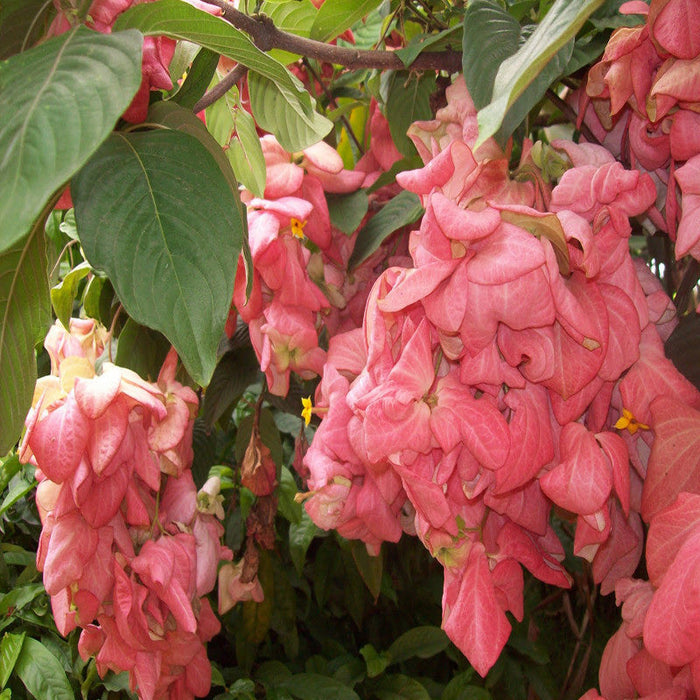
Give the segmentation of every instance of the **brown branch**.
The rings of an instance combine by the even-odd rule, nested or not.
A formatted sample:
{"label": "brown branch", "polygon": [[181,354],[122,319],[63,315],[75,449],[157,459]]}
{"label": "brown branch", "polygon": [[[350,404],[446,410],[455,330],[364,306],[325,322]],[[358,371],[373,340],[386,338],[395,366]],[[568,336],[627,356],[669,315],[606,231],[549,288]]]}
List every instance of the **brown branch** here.
{"label": "brown branch", "polygon": [[231,87],[239,83],[246,74],[248,69],[241,64],[238,64],[226,75],[210,90],[203,95],[193,108],[195,114],[206,108],[225,95]]}
{"label": "brown branch", "polygon": [[[395,53],[388,51],[361,50],[336,46],[286,33],[276,27],[270,18],[263,15],[251,17],[237,10],[233,4],[227,0],[206,0],[210,3],[222,9],[224,18],[235,27],[249,34],[255,45],[264,52],[276,48],[318,60],[344,66],[352,70],[364,68],[383,70],[405,70],[406,66]],[[462,63],[461,53],[453,50],[438,52],[425,52],[420,54],[410,66],[411,70],[444,70],[451,73],[460,71]]]}

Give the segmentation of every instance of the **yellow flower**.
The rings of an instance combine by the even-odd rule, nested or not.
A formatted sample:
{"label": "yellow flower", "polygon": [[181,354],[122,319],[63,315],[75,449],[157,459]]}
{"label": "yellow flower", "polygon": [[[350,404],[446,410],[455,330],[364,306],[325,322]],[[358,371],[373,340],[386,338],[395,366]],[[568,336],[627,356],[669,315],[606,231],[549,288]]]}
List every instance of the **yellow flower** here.
{"label": "yellow flower", "polygon": [[619,418],[614,427],[619,430],[627,429],[631,434],[635,434],[638,429],[643,429],[648,430],[649,426],[637,421],[629,410],[623,408],[622,416]]}
{"label": "yellow flower", "polygon": [[302,399],[303,411],[302,409],[301,415],[305,422],[307,427],[310,423],[313,407],[311,396]]}
{"label": "yellow flower", "polygon": [[292,234],[299,239],[303,239],[304,235],[303,230],[307,223],[307,221],[301,221],[293,217],[290,220],[290,225]]}

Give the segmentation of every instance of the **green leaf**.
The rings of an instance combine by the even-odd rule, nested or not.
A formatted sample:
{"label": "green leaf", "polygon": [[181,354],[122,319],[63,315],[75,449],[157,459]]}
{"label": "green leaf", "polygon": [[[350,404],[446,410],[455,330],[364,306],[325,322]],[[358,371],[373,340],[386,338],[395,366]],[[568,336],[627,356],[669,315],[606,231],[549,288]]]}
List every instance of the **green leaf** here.
{"label": "green leaf", "polygon": [[398,663],[414,657],[429,658],[442,651],[449,645],[449,639],[443,630],[435,626],[420,626],[407,631],[394,641],[387,651],[392,663]]}
{"label": "green leaf", "polygon": [[0,687],[4,688],[8,681],[22,648],[25,637],[25,632],[19,634],[5,633],[0,644]]}
{"label": "green leaf", "polygon": [[389,79],[388,93],[386,105],[386,115],[389,125],[392,138],[399,151],[406,156],[415,154],[415,147],[406,133],[408,129],[415,121],[428,119],[432,118],[432,110],[429,99],[436,89],[436,77],[433,72],[427,71],[421,74],[415,72],[397,71]]}
{"label": "green leaf", "polygon": [[497,141],[504,146],[508,139],[534,106],[540,101],[551,84],[566,73],[567,67],[570,62],[574,46],[573,38],[551,59],[533,81],[518,98],[505,115],[496,136]]}
{"label": "green leaf", "polygon": [[472,667],[467,670],[460,673],[452,678],[445,688],[441,696],[440,700],[462,700],[464,694],[468,693],[471,687],[470,683],[474,675],[474,671]]}
{"label": "green leaf", "polygon": [[383,556],[381,550],[378,556],[371,556],[367,551],[365,544],[358,540],[350,540],[349,545],[350,551],[354,560],[361,577],[373,597],[375,602],[378,598],[381,590],[381,586],[383,569]]}
{"label": "green leaf", "polygon": [[92,266],[108,275],[129,315],[137,321],[163,333],[175,347],[190,375],[202,386],[208,384],[215,366],[217,349],[229,310],[238,255],[241,248],[244,227],[234,195],[214,159],[195,137],[175,131],[159,131],[113,135],[74,179],[72,189],[79,234],[86,255]]}
{"label": "green leaf", "polygon": [[4,104],[13,107],[0,110],[0,250],[4,250],[24,238],[51,197],[86,161],[108,135],[118,118],[130,103],[141,82],[141,35],[137,32],[102,34],[80,27],[43,43],[0,64],[0,91]]}
{"label": "green leaf", "polygon": [[17,610],[22,608],[44,592],[43,584],[39,583],[33,583],[16,587],[0,598],[0,617],[4,617],[12,610]]}
{"label": "green leaf", "polygon": [[238,193],[238,183],[229,163],[220,146],[204,124],[193,112],[171,101],[160,101],[153,104],[149,109],[147,119],[149,123],[159,124],[168,128],[188,134],[196,138],[210,153],[219,167],[234,195],[242,217],[244,216]]}
{"label": "green leaf", "polygon": [[219,360],[204,398],[203,415],[206,426],[211,429],[235,399],[241,395],[249,385],[257,381],[259,370],[259,365],[255,354],[250,345],[227,353]]}
{"label": "green leaf", "polygon": [[354,269],[375,252],[386,238],[398,229],[415,221],[422,215],[423,209],[418,196],[407,191],[403,191],[384,205],[382,209],[371,218],[358,234],[353,252],[349,261],[349,269]]}
{"label": "green leaf", "polygon": [[514,17],[496,0],[472,0],[467,6],[464,17],[463,47],[462,62],[464,78],[470,95],[478,110],[490,103],[493,93],[493,87],[497,72],[502,62],[517,51],[519,46],[520,26]]}
{"label": "green leaf", "polygon": [[365,660],[367,671],[367,676],[370,678],[374,678],[382,674],[388,666],[390,661],[388,656],[384,653],[379,654],[372,644],[367,644],[360,649],[360,654]]}
{"label": "green leaf", "polygon": [[408,68],[423,51],[430,47],[434,47],[434,51],[437,47],[444,48],[451,47],[454,45],[458,46],[461,42],[458,40],[463,29],[458,26],[453,26],[438,33],[430,34],[421,34],[412,38],[406,47],[393,51],[400,58],[404,65]]}
{"label": "green leaf", "polygon": [[77,294],[77,289],[80,281],[88,275],[91,269],[87,262],[82,262],[68,272],[58,285],[54,286],[50,292],[52,305],[59,321],[67,328],[69,324],[72,314],[74,301]]}
{"label": "green leaf", "polygon": [[368,196],[364,190],[359,190],[353,193],[344,195],[327,195],[327,200],[331,223],[345,234],[350,235],[354,232],[361,223],[368,210]]}
{"label": "green leaf", "polygon": [[170,348],[170,343],[160,332],[139,324],[130,318],[126,322],[119,336],[115,361],[117,365],[131,369],[148,381],[155,382],[165,359]]}
{"label": "green leaf", "polygon": [[[223,98],[218,100],[206,109],[207,128],[214,138],[225,150],[225,154],[236,177],[246,188],[258,197],[263,197],[266,179],[266,164],[253,118],[241,105],[238,89],[234,85]],[[218,77],[211,84],[218,84]]]}
{"label": "green leaf", "polygon": [[31,491],[35,488],[36,484],[34,480],[28,481],[24,478],[18,478],[11,482],[11,487],[0,505],[0,517],[18,501],[22,499]]}
{"label": "green leaf", "polygon": [[280,89],[278,84],[262,75],[251,73],[248,77],[248,84],[251,108],[258,124],[264,130],[273,133],[284,149],[290,152],[298,151],[316,143],[329,133],[333,126],[332,122],[313,110],[308,111],[299,100],[290,101],[286,93]]}
{"label": "green leaf", "polygon": [[496,98],[478,112],[479,136],[475,148],[498,131],[508,110],[538,76],[549,62],[575,35],[593,11],[602,4],[603,0],[556,0],[545,17],[518,51],[501,63],[494,82],[492,95]]}
{"label": "green leaf", "polygon": [[299,673],[284,681],[281,685],[295,697],[301,700],[318,700],[322,698],[326,700],[359,700],[359,696],[349,687],[332,678],[314,673]]}
{"label": "green leaf", "polygon": [[296,502],[294,499],[298,491],[298,487],[290,470],[283,465],[280,472],[280,484],[277,492],[278,498],[278,512],[291,523],[300,523],[302,518],[302,514],[304,510],[301,504]]}
{"label": "green leaf", "polygon": [[311,28],[311,38],[322,42],[327,42],[336,37],[375,9],[381,4],[382,0],[326,0],[319,9],[315,20]]}
{"label": "green leaf", "polygon": [[0,384],[0,454],[4,454],[13,446],[20,434],[26,414],[31,404],[37,373],[34,346],[42,341],[51,323],[51,318],[42,221],[38,221],[28,236],[0,254],[0,376],[5,378]]}
{"label": "green leaf", "polygon": [[191,111],[204,94],[208,87],[216,70],[220,56],[217,53],[206,48],[201,48],[195,57],[184,81],[176,93],[175,93],[170,100]]}
{"label": "green leaf", "polygon": [[301,576],[303,569],[307,551],[311,543],[316,536],[320,534],[320,530],[310,518],[305,509],[302,509],[300,518],[298,523],[291,522],[289,528],[289,549],[291,558],[297,572]]}
{"label": "green leaf", "polygon": [[31,638],[25,638],[22,648],[15,665],[15,672],[30,693],[37,698],[51,698],[51,700],[74,700],[75,696],[61,664],[51,652],[40,642]]}
{"label": "green leaf", "polygon": [[[313,101],[301,82],[296,78],[280,63],[256,47],[248,36],[223,20],[180,0],[160,0],[151,3],[136,5],[120,15],[114,25],[115,29],[137,28],[146,35],[165,35],[172,38],[191,41],[243,64],[250,69],[249,84],[254,77],[262,77],[265,87],[259,87],[258,106],[253,111],[260,126],[274,134],[287,150],[294,151],[306,147],[319,140],[331,130],[332,124],[315,111]],[[272,114],[258,110],[267,108],[277,109]],[[289,140],[289,134],[299,136],[299,141]],[[292,120],[292,125],[285,124],[285,120]]]}
{"label": "green leaf", "polygon": [[384,676],[379,681],[373,692],[379,700],[430,700],[430,695],[423,685],[416,679],[400,674]]}

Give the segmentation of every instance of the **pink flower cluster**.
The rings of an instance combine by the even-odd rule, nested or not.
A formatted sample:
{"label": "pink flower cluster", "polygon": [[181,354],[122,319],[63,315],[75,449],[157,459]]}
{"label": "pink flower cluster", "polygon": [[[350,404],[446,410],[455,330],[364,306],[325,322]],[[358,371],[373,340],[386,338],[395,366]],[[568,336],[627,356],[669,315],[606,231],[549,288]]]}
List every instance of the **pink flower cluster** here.
{"label": "pink flower cluster", "polygon": [[[239,262],[233,304],[241,318],[248,324],[251,341],[267,379],[268,387],[273,394],[284,396],[288,393],[290,373],[294,372],[305,380],[321,373],[327,353],[319,345],[319,337],[324,333],[331,334],[360,325],[369,287],[379,274],[374,269],[386,255],[384,250],[379,251],[350,274],[348,264],[357,234],[348,236],[331,224],[326,193],[344,194],[356,191],[368,178],[377,179],[376,171],[346,170],[338,153],[323,141],[295,154],[287,153],[270,134],[260,139],[267,167],[267,180],[263,199],[255,198],[245,191],[242,196],[248,207],[249,240],[253,262],[253,290],[250,300],[245,298],[246,275],[242,257]],[[387,162],[392,156],[393,144],[380,141],[379,151]],[[380,169],[379,161],[365,161],[367,168]],[[227,331],[232,334],[236,314],[232,314]]]}
{"label": "pink flower cluster", "polygon": [[143,699],[203,697],[210,691],[211,671],[204,646],[221,628],[206,597],[215,585],[219,560],[231,558],[231,552],[219,544],[224,528],[207,510],[208,497],[199,509],[196,489],[190,472],[193,419],[199,402],[195,393],[175,380],[177,357],[171,350],[154,385],[128,370],[103,361],[100,374],[95,371],[96,358],[102,353],[103,332],[91,321],[72,319],[69,332],[57,322],[44,341],[52,363],[52,374],[38,380],[21,452],[22,459],[34,463],[38,481],[36,499],[43,526],[37,557],[59,632],[65,635],[76,627],[82,628],[78,649],[84,658],[95,655],[98,673],[129,671],[131,685]]}
{"label": "pink flower cluster", "polygon": [[[617,29],[612,35],[601,61],[590,70],[583,107],[590,100],[592,108],[585,117],[603,143],[618,155],[627,156],[632,166],[654,173],[660,193],[658,206],[648,212],[656,226],[667,231],[676,244],[676,258],[689,254],[700,260],[700,17],[700,2],[684,0],[654,0],[649,4],[636,0],[623,4],[621,11],[646,16],[646,22],[638,27]],[[677,185],[683,198],[678,200]]]}
{"label": "pink flower cluster", "polygon": [[[138,91],[123,116],[125,120],[134,123],[139,123],[145,120],[148,109],[150,91],[154,89],[171,90],[173,86],[169,71],[169,66],[174,54],[176,41],[166,37],[158,37],[146,36],[144,40],[142,62],[142,81]],[[90,27],[101,33],[111,33],[111,28],[118,16],[134,5],[147,0],[94,0],[90,6],[88,13]],[[65,13],[66,2],[54,1],[58,13],[49,30],[49,36],[59,35],[71,29],[71,23]],[[189,3],[214,15],[221,15],[221,9],[200,0],[185,0]]]}
{"label": "pink flower cluster", "polygon": [[[655,398],[673,392],[681,406],[700,404],[700,395],[665,358],[657,321],[665,333],[669,327],[668,300],[629,256],[630,217],[646,212],[656,195],[650,176],[625,169],[601,146],[555,143],[569,168],[552,190],[540,174],[528,181],[510,178],[507,155],[491,140],[475,151],[476,111],[461,79],[447,90],[448,103],[431,122],[417,123],[409,130],[426,167],[398,175],[400,185],[422,196],[426,211],[419,230],[412,233],[409,246],[414,268],[388,268],[371,289],[362,328],[332,337],[315,410],[325,415],[305,459],[311,493],[305,507],[318,526],[364,541],[373,554],[383,541],[397,541],[403,532],[417,535],[444,568],[443,627],[482,676],[497,660],[511,630],[505,612],[522,619],[523,566],[542,581],[568,587],[570,580],[562,565],[564,551],[548,521],[552,503],[576,521],[575,552],[593,562],[594,577],[607,591],[635,569],[642,551],[641,497],[654,418],[651,406]],[[533,172],[533,156],[526,144],[521,172]]]}

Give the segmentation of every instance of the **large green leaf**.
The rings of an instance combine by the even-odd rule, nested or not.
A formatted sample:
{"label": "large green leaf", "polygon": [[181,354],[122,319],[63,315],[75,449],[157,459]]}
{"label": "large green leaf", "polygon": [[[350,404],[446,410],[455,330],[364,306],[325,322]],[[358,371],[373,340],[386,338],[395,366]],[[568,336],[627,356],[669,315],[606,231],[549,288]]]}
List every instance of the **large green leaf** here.
{"label": "large green leaf", "polygon": [[463,47],[462,62],[464,78],[471,97],[477,109],[484,107],[491,101],[495,77],[502,62],[517,51],[519,46],[520,26],[514,17],[496,0],[472,0],[467,6],[464,18]]}
{"label": "large green leaf", "polygon": [[414,72],[399,71],[390,76],[386,108],[386,114],[392,138],[398,149],[405,157],[415,154],[415,147],[406,134],[407,130],[415,121],[420,120],[430,119],[433,111],[430,104],[430,97],[436,89],[436,78],[434,73],[428,71],[422,74],[418,74]]}
{"label": "large green leaf", "polygon": [[603,0],[556,0],[544,19],[518,51],[501,63],[495,78],[492,95],[496,98],[478,112],[479,137],[475,147],[479,145],[498,131],[509,109],[541,72],[547,64],[575,35],[593,11],[602,4]]}
{"label": "large green leaf", "polygon": [[379,6],[383,0],[326,0],[321,6],[311,29],[311,38],[319,41],[326,42],[336,37]]}
{"label": "large green leaf", "polygon": [[55,191],[77,171],[104,140],[132,99],[141,82],[141,35],[135,31],[105,35],[80,27],[0,63],[0,92],[4,106],[0,111],[0,250],[4,250],[26,236],[33,223]]}
{"label": "large green leaf", "polygon": [[20,634],[5,633],[0,644],[0,687],[4,688],[8,681],[22,648],[25,636],[24,631]]}
{"label": "large green leaf", "polygon": [[37,222],[28,237],[0,253],[0,377],[4,377],[0,384],[0,454],[5,454],[17,440],[30,405],[37,376],[34,348],[44,337],[51,322],[51,318],[44,238],[41,224]]}
{"label": "large green leaf", "polygon": [[[225,21],[180,0],[159,0],[151,3],[136,5],[118,17],[114,28],[137,28],[147,35],[164,35],[193,42],[237,61],[246,66],[253,72],[249,77],[249,83],[255,77],[261,77],[267,87],[258,97],[258,109],[252,108],[259,123],[264,129],[276,135],[281,144],[290,151],[299,150],[319,140],[331,130],[332,124],[314,110],[314,102],[299,80],[292,75],[282,64],[256,47],[248,36]],[[273,112],[259,111],[272,108]],[[293,140],[294,135],[299,136],[300,140]]]}
{"label": "large green leaf", "polygon": [[278,84],[264,76],[253,73],[248,75],[248,83],[251,108],[258,124],[261,128],[274,134],[283,148],[290,152],[298,151],[320,141],[332,129],[333,123],[315,111],[305,111],[302,102],[289,100]]}
{"label": "large green leaf", "polygon": [[244,227],[234,194],[213,157],[195,137],[171,129],[138,133],[112,135],[74,179],[72,187],[79,236],[88,260],[95,269],[103,270],[110,278],[127,312],[138,322],[160,331],[172,342],[192,377],[201,385],[208,384],[216,364],[216,354],[231,302],[234,278]]}
{"label": "large green leaf", "polygon": [[25,638],[14,668],[15,673],[22,681],[29,692],[36,698],[51,698],[51,700],[74,700],[75,696],[61,664],[55,656],[39,641],[31,638]]}

